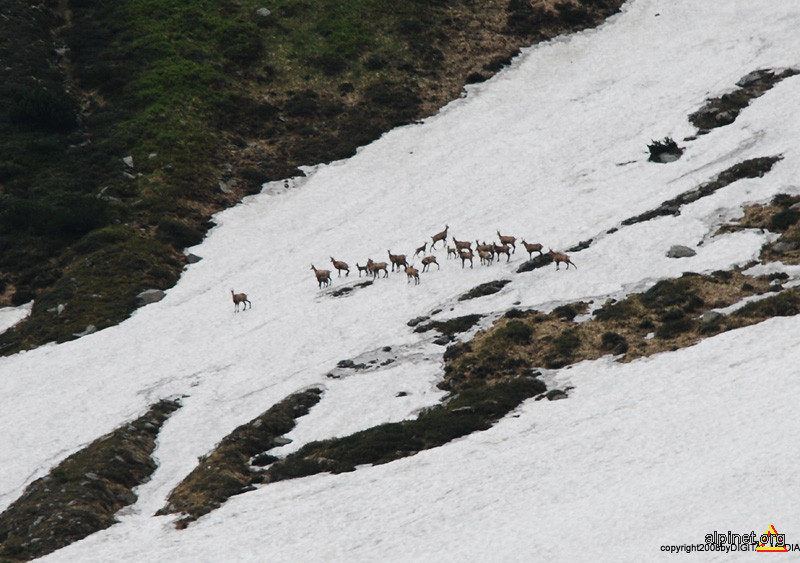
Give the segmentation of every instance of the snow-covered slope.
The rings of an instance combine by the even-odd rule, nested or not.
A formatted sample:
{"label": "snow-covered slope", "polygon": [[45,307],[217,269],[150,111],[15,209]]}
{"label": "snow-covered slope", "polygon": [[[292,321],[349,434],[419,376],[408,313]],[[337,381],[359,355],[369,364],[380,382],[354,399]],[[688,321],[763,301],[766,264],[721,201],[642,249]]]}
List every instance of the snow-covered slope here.
{"label": "snow-covered slope", "polygon": [[[575,386],[568,401],[527,403],[490,430],[384,466],[273,484],[234,498],[184,531],[174,530],[171,517],[153,517],[171,490],[222,437],[291,393],[313,384],[326,388],[322,400],[290,435],[293,449],[309,440],[341,435],[385,421],[399,420],[440,399],[441,347],[406,326],[408,320],[441,308],[440,319],[472,313],[500,313],[516,304],[545,310],[576,300],[605,301],[686,271],[711,272],[756,258],[769,234],[746,232],[711,237],[720,223],[739,214],[742,204],[767,201],[777,193],[799,194],[800,75],[784,80],[745,109],[734,123],[684,143],[694,132],[686,116],[754,69],[800,67],[800,7],[790,1],[634,0],[602,27],[527,49],[509,68],[421,124],[396,129],[348,160],[310,169],[306,178],[272,185],[215,218],[218,225],[194,252],[202,257],[160,303],[146,306],[121,325],[72,341],[0,359],[0,509],[5,509],[34,480],[72,452],[137,415],[160,398],[182,396],[183,407],[164,425],[156,453],[160,466],[117,525],[44,558],[53,561],[577,560],[650,560],[664,557],[661,544],[695,544],[714,531],[762,532],[772,523],[791,540],[798,533],[794,405],[800,386],[793,370],[800,360],[800,318],[781,318],[706,340],[697,346],[624,365],[603,358],[548,375],[556,383]],[[388,259],[387,250],[409,254],[447,224],[458,239],[496,239],[497,229],[560,250],[592,238],[592,246],[571,256],[578,270],[514,273],[523,259],[518,251],[510,262],[468,269],[437,250],[442,269],[423,274],[417,287],[397,273],[338,298],[318,289],[311,267],[328,268],[331,255],[352,265],[349,278],[334,278],[332,289],[358,284],[355,262]],[[737,182],[684,208],[680,214],[622,227],[621,222],[693,188],[745,158],[783,155],[767,176]],[[340,360],[378,353],[388,345],[397,359],[385,368],[335,380],[325,377]],[[679,161],[664,165],[647,162],[647,142],[669,135],[687,149]],[[460,303],[456,297],[480,283],[501,278],[513,281],[493,296]],[[229,290],[248,292],[253,309],[234,314]],[[693,258],[671,259],[664,255],[673,243],[696,248]]]}

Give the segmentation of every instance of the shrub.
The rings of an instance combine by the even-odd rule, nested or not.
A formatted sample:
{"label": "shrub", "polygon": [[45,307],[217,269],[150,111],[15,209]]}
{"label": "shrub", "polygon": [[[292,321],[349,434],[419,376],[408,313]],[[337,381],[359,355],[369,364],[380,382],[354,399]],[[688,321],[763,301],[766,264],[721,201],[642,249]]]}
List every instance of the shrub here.
{"label": "shrub", "polygon": [[655,331],[656,338],[665,339],[670,339],[683,333],[691,331],[694,327],[694,321],[686,316],[680,309],[671,309],[663,314],[660,319],[662,323]]}
{"label": "shrub", "polygon": [[655,162],[665,162],[672,159],[666,159],[664,155],[671,155],[674,157],[679,157],[683,151],[671,137],[665,137],[662,141],[652,140],[648,147],[650,155],[648,160]]}
{"label": "shrub", "polygon": [[63,92],[56,92],[42,88],[37,89],[28,88],[19,89],[12,94],[9,110],[9,117],[12,122],[23,125],[32,126],[54,131],[69,131],[77,127],[77,105],[71,97]]}
{"label": "shrub", "polygon": [[570,305],[565,305],[554,308],[552,312],[554,315],[560,318],[571,321],[578,315],[577,311]]}
{"label": "shrub", "polygon": [[791,290],[787,290],[764,299],[748,303],[733,313],[734,316],[741,317],[750,317],[763,318],[777,316],[792,316],[797,314],[800,309],[800,296],[797,291]]}
{"label": "shrub", "polygon": [[194,227],[174,219],[166,218],[158,222],[157,232],[159,239],[169,244],[178,249],[181,249],[199,244],[203,239],[204,233]]}
{"label": "shrub", "polygon": [[557,11],[565,23],[574,26],[582,26],[591,24],[593,19],[588,10],[583,6],[575,4],[571,2],[559,2],[554,5]]}
{"label": "shrub", "polygon": [[560,355],[565,356],[571,356],[575,350],[579,347],[581,342],[579,333],[577,329],[573,328],[564,331],[552,341],[556,352]]}
{"label": "shrub", "polygon": [[9,197],[5,199],[5,208],[0,214],[0,232],[5,231],[25,232],[37,235],[72,238],[82,235],[104,224],[107,219],[107,205],[105,201],[89,196],[74,196],[70,195],[43,201]]}
{"label": "shrub", "polygon": [[598,309],[593,312],[593,316],[598,320],[603,321],[617,321],[632,318],[638,315],[638,310],[633,299],[625,299],[625,300],[614,302],[608,302]]}
{"label": "shrub", "polygon": [[790,208],[779,211],[779,212],[772,216],[770,222],[770,230],[777,231],[785,231],[789,228],[797,223],[800,218],[800,211]]}
{"label": "shrub", "polygon": [[608,331],[603,334],[601,338],[601,350],[612,352],[615,355],[624,354],[628,349],[628,343],[625,337],[615,332]]}
{"label": "shrub", "polygon": [[514,319],[510,321],[495,332],[495,336],[499,339],[515,345],[525,345],[530,344],[533,332],[530,326],[519,320]]}
{"label": "shrub", "polygon": [[800,201],[800,197],[782,193],[774,196],[770,203],[771,205],[785,209],[792,206]]}
{"label": "shrub", "polygon": [[669,307],[682,305],[689,302],[692,294],[688,291],[690,283],[688,278],[682,278],[675,280],[661,280],[640,296],[640,300],[643,305],[649,309],[660,309]]}
{"label": "shrub", "polygon": [[238,23],[230,26],[224,29],[219,32],[218,43],[224,57],[231,61],[241,65],[247,65],[252,63],[260,58],[264,52],[264,45],[257,26],[253,24]]}

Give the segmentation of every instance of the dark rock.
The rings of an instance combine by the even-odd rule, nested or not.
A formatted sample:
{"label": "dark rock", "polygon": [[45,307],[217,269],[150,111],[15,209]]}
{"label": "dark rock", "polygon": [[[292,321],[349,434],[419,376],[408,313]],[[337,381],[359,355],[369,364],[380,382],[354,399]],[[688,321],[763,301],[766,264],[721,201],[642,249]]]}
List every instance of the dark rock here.
{"label": "dark rock", "polygon": [[553,258],[548,254],[543,254],[521,264],[517,270],[517,273],[521,273],[526,272],[549,265],[553,262]]}
{"label": "dark rock", "polygon": [[407,326],[412,327],[414,327],[425,321],[429,320],[430,316],[420,316],[408,321]]}
{"label": "dark rock", "polygon": [[511,280],[497,280],[492,282],[488,282],[477,286],[465,294],[461,295],[457,300],[462,301],[485,296],[499,292],[506,284],[510,283]]}
{"label": "dark rock", "polygon": [[795,250],[800,246],[797,241],[780,241],[775,244],[772,248],[773,251],[779,254],[781,254]]}

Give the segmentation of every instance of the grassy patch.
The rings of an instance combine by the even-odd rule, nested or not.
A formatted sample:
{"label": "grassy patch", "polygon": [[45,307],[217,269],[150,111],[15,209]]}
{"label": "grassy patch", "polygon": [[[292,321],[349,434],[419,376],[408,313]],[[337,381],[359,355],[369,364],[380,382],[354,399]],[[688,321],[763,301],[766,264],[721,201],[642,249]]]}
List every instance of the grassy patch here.
{"label": "grassy patch", "polygon": [[355,470],[358,465],[386,463],[431,448],[440,446],[452,440],[477,431],[488,429],[492,424],[526,399],[545,392],[546,388],[542,382],[532,377],[520,377],[501,381],[464,387],[445,404],[426,409],[416,419],[384,424],[341,438],[309,443],[296,452],[271,466],[266,473],[265,481],[272,482],[323,472],[341,473]]}
{"label": "grassy patch", "polygon": [[[548,13],[540,19],[523,16],[524,25],[507,25],[527,8],[494,1],[390,2],[383,0],[276,0],[268,5],[252,0],[178,2],[174,0],[138,0],[117,3],[88,0],[33,5],[21,0],[7,0],[0,23],[5,73],[0,89],[0,210],[0,274],[14,290],[2,295],[9,305],[27,300],[53,288],[28,284],[30,267],[70,276],[76,283],[74,295],[87,315],[77,323],[118,323],[132,311],[131,300],[113,311],[91,308],[91,294],[130,293],[147,283],[133,265],[127,267],[124,290],[94,286],[80,278],[82,255],[98,250],[112,228],[123,225],[141,239],[157,239],[178,249],[203,237],[209,215],[258,190],[263,182],[300,174],[299,166],[345,158],[392,127],[430,115],[459,94],[471,73],[486,76],[500,69],[522,45],[595,24],[617,10],[621,0],[540,8]],[[42,316],[32,315],[25,347],[73,334],[47,331]],[[183,263],[163,260],[176,280]],[[220,181],[231,188],[228,194],[219,190]],[[134,166],[121,162],[130,155]]]}
{"label": "grassy patch", "polygon": [[31,483],[21,497],[0,514],[0,558],[4,561],[25,561],[45,555],[116,523],[115,513],[123,507],[137,501],[132,489],[148,480],[157,464],[151,457],[159,430],[166,418],[180,406],[176,402],[160,401],[140,418],[97,440],[60,463],[46,476]]}
{"label": "grassy patch", "polygon": [[263,454],[275,446],[277,438],[290,431],[295,425],[295,419],[308,413],[311,407],[320,400],[321,390],[312,389],[289,396],[247,424],[241,425],[230,434],[207,456],[200,459],[198,465],[170,494],[167,504],[158,514],[181,513],[186,514],[178,523],[178,528],[184,528],[191,522],[221,505],[231,496],[250,490],[254,484],[263,481],[263,476],[249,461],[255,456],[261,456],[261,461],[267,461]]}

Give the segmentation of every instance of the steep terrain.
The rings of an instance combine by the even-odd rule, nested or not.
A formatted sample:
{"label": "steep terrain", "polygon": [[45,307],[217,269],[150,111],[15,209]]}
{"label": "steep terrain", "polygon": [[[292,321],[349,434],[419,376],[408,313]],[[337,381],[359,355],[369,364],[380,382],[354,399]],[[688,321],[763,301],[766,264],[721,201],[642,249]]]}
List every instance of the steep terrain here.
{"label": "steep terrain", "polygon": [[116,324],[142,304],[141,291],[172,287],[187,262],[183,250],[201,241],[214,213],[261,189],[261,183],[303,174],[297,168],[344,158],[393,127],[427,117],[460,94],[465,84],[483,81],[508,63],[523,45],[597,24],[617,10],[622,0],[543,1],[449,0],[398,3],[381,0],[277,1],[266,7],[253,0],[209,1],[104,2],[92,0],[29,2],[9,0],[0,19],[0,57],[3,61],[0,91],[0,305],[36,303],[29,321],[0,336],[0,351],[11,353],[52,341],[61,342]]}
{"label": "steep terrain", "polygon": [[[26,499],[52,499],[55,514],[105,498],[115,486],[94,478],[120,475],[115,449],[96,448],[109,436],[128,436],[154,404],[180,405],[159,428],[155,450],[135,456],[154,471],[134,489],[110,495],[127,503],[112,525],[45,556],[48,561],[241,560],[517,560],[522,552],[535,558],[638,561],[702,546],[713,530],[760,534],[771,525],[790,537],[796,527],[792,421],[796,418],[800,241],[796,99],[799,14],[787,4],[634,0],[603,26],[524,49],[511,65],[422,122],[396,128],[343,161],[301,169],[304,175],[268,183],[263,191],[214,216],[215,227],[190,251],[203,259],[190,265],[161,301],[141,308],[121,324],[66,342],[0,358],[0,393],[11,400],[2,411],[0,501],[0,549],[7,558],[30,559],[50,533]],[[364,278],[358,268],[368,259],[387,262],[393,253],[403,253],[419,267],[422,254],[441,266],[420,273],[420,284],[388,265],[388,276]],[[493,260],[452,256],[447,247],[467,241],[500,242],[500,233],[517,239]],[[334,257],[348,261],[351,271],[320,285],[311,269],[330,268]],[[236,312],[230,291],[246,292],[252,307]],[[74,464],[97,450],[107,453],[82,470]],[[757,494],[766,476],[784,495]],[[718,549],[706,556],[717,561],[737,556]],[[522,248],[522,240],[541,243],[542,254]],[[444,228],[447,243],[430,244]]]}

